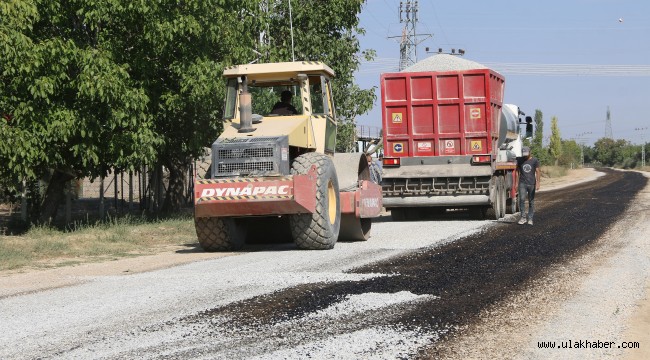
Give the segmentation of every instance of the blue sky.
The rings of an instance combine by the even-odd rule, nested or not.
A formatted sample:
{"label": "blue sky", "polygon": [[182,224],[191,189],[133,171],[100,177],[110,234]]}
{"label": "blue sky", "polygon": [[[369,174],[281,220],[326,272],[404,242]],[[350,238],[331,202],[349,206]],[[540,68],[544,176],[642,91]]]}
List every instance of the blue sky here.
{"label": "blue sky", "polygon": [[[446,50],[462,48],[466,50],[465,59],[485,64],[510,64],[514,63],[537,64],[579,64],[600,65],[602,69],[615,69],[617,76],[572,75],[526,75],[503,73],[506,78],[505,102],[516,104],[530,116],[539,108],[544,114],[544,137],[550,136],[551,116],[557,116],[561,135],[565,139],[578,137],[588,145],[605,135],[606,111],[610,106],[613,137],[640,144],[642,135],[650,142],[650,0],[553,0],[537,1],[515,0],[461,0],[449,1],[419,0],[417,34],[434,34],[418,46],[418,61],[432,55],[425,52],[425,48]],[[363,63],[356,77],[359,84],[365,88],[379,85],[380,73],[397,71],[399,56],[398,39],[387,39],[401,34],[403,25],[399,21],[398,9],[400,0],[368,0],[360,15],[361,25],[367,32],[360,40],[362,49],[376,49],[377,57],[373,63]],[[381,126],[381,106],[377,89],[378,99],[373,110],[357,119],[361,125]],[[633,71],[621,70],[620,65],[642,65]],[[648,127],[644,132],[634,129]]]}

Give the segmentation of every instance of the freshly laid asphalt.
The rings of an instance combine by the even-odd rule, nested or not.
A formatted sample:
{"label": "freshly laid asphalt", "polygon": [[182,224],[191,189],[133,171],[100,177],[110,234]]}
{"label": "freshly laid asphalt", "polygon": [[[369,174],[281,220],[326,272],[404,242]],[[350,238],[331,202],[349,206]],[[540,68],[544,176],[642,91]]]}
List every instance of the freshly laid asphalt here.
{"label": "freshly laid asphalt", "polygon": [[[595,181],[537,195],[535,225],[519,225],[513,220],[497,224],[481,232],[442,246],[407,254],[354,269],[349,273],[362,274],[392,274],[360,281],[305,284],[270,294],[212,309],[186,320],[191,321],[204,321],[211,318],[230,318],[232,327],[268,325],[299,318],[328,308],[350,296],[368,293],[396,293],[404,291],[419,295],[434,295],[430,300],[417,302],[398,311],[364,319],[357,319],[345,326],[345,331],[354,331],[373,326],[397,326],[407,330],[436,332],[444,336],[454,333],[453,329],[474,321],[481,310],[503,299],[526,284],[552,264],[561,262],[588,250],[595,240],[622,215],[631,200],[646,185],[647,179],[638,173],[603,170],[607,174]],[[292,337],[292,333],[281,333],[280,338]],[[305,331],[298,325],[295,332]]]}

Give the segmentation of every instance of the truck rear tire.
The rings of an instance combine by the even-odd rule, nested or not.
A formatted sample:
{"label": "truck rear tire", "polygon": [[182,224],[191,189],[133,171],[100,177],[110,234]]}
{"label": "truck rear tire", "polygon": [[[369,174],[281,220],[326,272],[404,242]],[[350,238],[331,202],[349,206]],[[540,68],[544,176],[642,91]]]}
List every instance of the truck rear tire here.
{"label": "truck rear tire", "polygon": [[334,165],[330,157],[321,153],[310,152],[297,157],[292,164],[292,174],[307,174],[314,164],[317,170],[316,211],[312,214],[302,214],[292,215],[289,217],[292,236],[298,248],[312,250],[324,250],[333,248],[338,238],[341,224],[341,217],[338,180]]}
{"label": "truck rear tire", "polygon": [[404,208],[392,208],[390,209],[391,215],[391,217],[393,221],[402,221],[406,220],[406,212]]}
{"label": "truck rear tire", "polygon": [[500,184],[501,184],[499,194],[501,198],[500,204],[501,206],[500,210],[500,214],[501,218],[505,217],[507,209],[507,186],[505,178],[502,175],[498,177]]}
{"label": "truck rear tire", "polygon": [[492,179],[493,184],[491,188],[493,192],[492,197],[493,201],[492,206],[493,211],[495,220],[499,220],[502,216],[501,211],[502,206],[501,203],[501,194],[500,196],[501,188],[501,182],[499,176],[493,176]]}
{"label": "truck rear tire", "polygon": [[517,195],[516,193],[515,198],[511,198],[506,201],[508,201],[507,206],[509,215],[510,214],[516,214],[518,211],[518,193]]}
{"label": "truck rear tire", "polygon": [[485,206],[474,206],[469,208],[469,210],[470,218],[474,220],[485,220],[486,218],[488,208]]}
{"label": "truck rear tire", "polygon": [[241,249],[244,245],[246,236],[245,229],[237,224],[236,220],[232,218],[214,217],[200,217],[195,219],[195,226],[199,243],[204,250],[208,252],[223,251],[229,251]]}

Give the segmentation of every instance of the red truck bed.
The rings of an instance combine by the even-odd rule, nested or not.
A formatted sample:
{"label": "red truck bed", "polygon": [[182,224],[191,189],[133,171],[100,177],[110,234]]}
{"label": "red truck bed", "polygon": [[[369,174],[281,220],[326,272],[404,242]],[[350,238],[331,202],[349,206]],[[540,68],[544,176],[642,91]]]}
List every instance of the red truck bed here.
{"label": "red truck bed", "polygon": [[384,157],[410,157],[490,154],[495,155],[498,150],[495,146],[499,133],[498,128],[504,90],[504,78],[499,74],[489,69],[436,72],[406,72],[381,74],[382,121],[384,132]]}

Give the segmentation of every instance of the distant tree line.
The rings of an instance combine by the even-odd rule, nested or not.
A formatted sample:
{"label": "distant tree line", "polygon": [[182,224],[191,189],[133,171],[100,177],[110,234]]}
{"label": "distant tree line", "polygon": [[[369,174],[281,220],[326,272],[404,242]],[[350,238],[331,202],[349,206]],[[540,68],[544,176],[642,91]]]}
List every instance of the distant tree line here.
{"label": "distant tree line", "polygon": [[[604,137],[599,139],[591,146],[584,145],[578,139],[563,139],[560,134],[557,117],[551,117],[551,132],[547,147],[543,144],[544,137],[543,130],[544,126],[542,110],[536,109],[534,119],[534,136],[524,142],[531,147],[532,153],[539,159],[542,165],[573,166],[581,166],[583,159],[585,164],[588,164],[629,169],[640,167],[642,163],[642,154],[643,146],[633,144],[623,139],[616,140]],[[645,150],[646,165],[648,165],[648,157],[650,153],[650,143],[645,143]]]}

